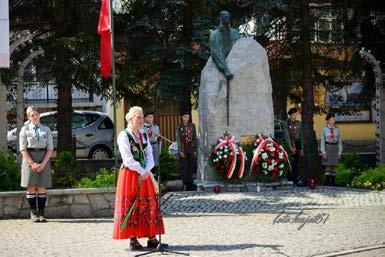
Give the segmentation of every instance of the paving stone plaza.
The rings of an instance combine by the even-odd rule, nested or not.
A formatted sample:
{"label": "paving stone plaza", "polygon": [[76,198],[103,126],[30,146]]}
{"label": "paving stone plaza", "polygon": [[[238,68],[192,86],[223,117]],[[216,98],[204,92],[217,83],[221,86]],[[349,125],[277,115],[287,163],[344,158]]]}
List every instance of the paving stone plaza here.
{"label": "paving stone plaza", "polygon": [[[165,218],[166,234],[161,239],[170,245],[170,250],[189,254],[191,256],[336,256],[364,257],[375,256],[385,256],[385,192],[337,188],[320,187],[313,191],[303,188],[265,192],[222,193],[178,192],[167,193],[163,198],[162,207]],[[115,241],[111,239],[112,229],[112,217],[102,219],[55,219],[43,224],[35,224],[23,219],[0,220],[0,256],[134,256],[143,252],[129,252],[127,240]],[[159,256],[161,253],[153,253],[149,256]],[[167,256],[180,256],[168,252]],[[139,240],[145,245],[145,239]]]}

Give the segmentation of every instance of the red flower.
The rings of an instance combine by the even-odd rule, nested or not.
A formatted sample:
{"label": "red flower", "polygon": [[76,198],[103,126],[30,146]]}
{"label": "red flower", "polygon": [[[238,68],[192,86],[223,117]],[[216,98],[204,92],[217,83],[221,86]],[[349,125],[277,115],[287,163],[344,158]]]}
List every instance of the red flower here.
{"label": "red flower", "polygon": [[219,193],[221,192],[221,187],[219,185],[215,185],[213,189],[214,192],[218,194]]}

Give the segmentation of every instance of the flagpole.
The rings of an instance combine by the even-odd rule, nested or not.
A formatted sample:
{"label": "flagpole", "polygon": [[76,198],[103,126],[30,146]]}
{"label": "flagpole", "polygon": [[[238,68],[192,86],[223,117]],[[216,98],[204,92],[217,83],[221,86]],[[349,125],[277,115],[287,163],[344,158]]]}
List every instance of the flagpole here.
{"label": "flagpole", "polygon": [[[112,79],[113,99],[113,110],[114,130],[114,157],[115,161],[114,165],[115,169],[118,167],[117,152],[117,128],[116,99],[116,78],[115,67],[115,63],[114,52],[115,54],[114,47],[114,32],[113,11],[113,7],[112,9],[113,4],[113,0],[110,0],[110,5],[111,35],[111,41],[112,61]],[[115,170],[115,175],[117,181],[117,179],[116,172]]]}

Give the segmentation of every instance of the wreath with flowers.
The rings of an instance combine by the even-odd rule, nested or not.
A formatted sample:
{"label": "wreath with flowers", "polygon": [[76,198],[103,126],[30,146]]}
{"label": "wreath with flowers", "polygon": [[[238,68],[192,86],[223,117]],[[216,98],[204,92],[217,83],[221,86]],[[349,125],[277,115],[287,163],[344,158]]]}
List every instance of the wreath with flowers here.
{"label": "wreath with flowers", "polygon": [[291,171],[290,161],[287,153],[283,147],[272,139],[271,137],[267,137],[263,135],[258,135],[254,143],[253,157],[251,162],[250,169],[250,174],[255,171],[259,176],[269,177],[273,179],[278,179],[286,177],[287,172]]}
{"label": "wreath with flowers", "polygon": [[234,136],[225,133],[223,137],[219,138],[217,143],[211,150],[209,158],[209,162],[216,171],[218,175],[225,180],[228,180],[232,178],[242,178],[245,170],[245,165],[247,158],[246,154],[243,150],[239,143]]}

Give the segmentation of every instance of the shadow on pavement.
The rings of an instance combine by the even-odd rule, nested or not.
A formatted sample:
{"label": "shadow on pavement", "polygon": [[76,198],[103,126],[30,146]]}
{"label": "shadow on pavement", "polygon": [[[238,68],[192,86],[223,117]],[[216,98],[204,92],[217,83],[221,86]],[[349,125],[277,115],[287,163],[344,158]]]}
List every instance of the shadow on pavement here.
{"label": "shadow on pavement", "polygon": [[233,244],[221,245],[215,244],[217,245],[171,245],[169,246],[170,250],[177,251],[228,251],[239,250],[243,250],[251,248],[258,248],[256,247],[265,248],[270,248],[276,251],[279,247],[283,247],[283,245],[274,245],[252,244]]}
{"label": "shadow on pavement", "polygon": [[[191,251],[202,252],[210,251],[219,252],[227,251],[244,250],[252,248],[269,248],[279,253],[284,254],[279,251],[279,247],[283,247],[283,245],[274,245],[252,244],[229,244],[225,245],[213,244],[211,245],[169,245],[169,246],[168,250],[177,252],[181,252],[187,253]],[[129,249],[126,249],[126,251],[131,252],[133,252]],[[146,248],[143,250],[146,251]],[[140,252],[135,252],[138,253]]]}
{"label": "shadow on pavement", "polygon": [[49,223],[84,223],[113,223],[113,219],[107,219],[103,218],[105,219],[67,219],[63,220],[57,219],[53,220],[49,220]]}

